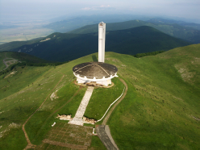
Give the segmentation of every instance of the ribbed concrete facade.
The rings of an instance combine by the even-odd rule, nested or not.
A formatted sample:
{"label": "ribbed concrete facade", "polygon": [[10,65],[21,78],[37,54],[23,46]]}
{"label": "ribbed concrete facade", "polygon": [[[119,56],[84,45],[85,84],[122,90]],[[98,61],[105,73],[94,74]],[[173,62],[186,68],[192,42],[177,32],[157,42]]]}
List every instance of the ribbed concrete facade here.
{"label": "ribbed concrete facade", "polygon": [[113,65],[105,63],[99,62],[86,62],[88,63],[84,63],[74,66],[73,68],[73,72],[74,74],[77,78],[77,82],[79,83],[83,83],[94,82],[98,84],[104,85],[105,86],[109,86],[107,85],[111,84],[111,79],[115,77],[117,77],[117,73],[118,69]]}

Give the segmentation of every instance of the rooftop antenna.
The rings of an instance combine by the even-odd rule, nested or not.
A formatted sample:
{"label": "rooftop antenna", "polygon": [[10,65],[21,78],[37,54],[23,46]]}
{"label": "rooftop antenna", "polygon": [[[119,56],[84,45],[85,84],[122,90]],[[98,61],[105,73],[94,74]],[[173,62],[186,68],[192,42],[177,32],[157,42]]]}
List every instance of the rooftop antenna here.
{"label": "rooftop antenna", "polygon": [[106,28],[106,23],[102,22],[101,21],[98,25],[98,62],[103,62],[104,64],[105,58],[105,42]]}

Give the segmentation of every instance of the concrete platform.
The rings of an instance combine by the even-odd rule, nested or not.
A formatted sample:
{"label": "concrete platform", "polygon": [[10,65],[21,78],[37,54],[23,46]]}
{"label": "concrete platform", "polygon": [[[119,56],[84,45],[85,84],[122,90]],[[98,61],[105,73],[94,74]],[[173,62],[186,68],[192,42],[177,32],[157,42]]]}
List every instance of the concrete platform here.
{"label": "concrete platform", "polygon": [[94,89],[94,87],[90,86],[89,85],[82,100],[76,113],[74,118],[70,121],[69,120],[69,124],[73,124],[83,126],[83,119],[82,119],[85,112],[86,108],[88,104]]}

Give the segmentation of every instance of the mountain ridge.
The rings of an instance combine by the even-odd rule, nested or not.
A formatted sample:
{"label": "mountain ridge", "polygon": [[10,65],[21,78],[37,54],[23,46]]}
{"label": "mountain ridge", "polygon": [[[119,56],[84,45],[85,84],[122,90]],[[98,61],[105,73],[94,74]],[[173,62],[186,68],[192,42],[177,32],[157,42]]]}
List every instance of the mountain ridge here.
{"label": "mountain ridge", "polygon": [[[13,49],[10,51],[22,52],[27,53],[46,60],[60,62],[72,60],[97,51],[98,47],[98,38],[97,33],[80,34],[64,33],[54,33],[35,43],[27,45],[24,45],[18,48]],[[115,52],[135,55],[133,54],[148,52],[164,50],[168,50],[173,48],[183,46],[191,44],[190,43],[170,36],[159,31],[151,27],[145,26],[134,28],[129,29],[114,31],[108,31],[106,35],[106,51],[113,51]]]}
{"label": "mountain ridge", "polygon": [[[151,22],[151,19],[148,23],[148,21],[134,20],[130,20],[132,21],[128,21],[116,23],[107,23],[106,26],[106,30],[109,31],[125,29],[127,29],[142,26],[147,26],[152,27],[164,33],[180,39],[185,40],[189,42],[196,43],[200,43],[200,31],[191,27],[186,27],[176,24],[169,24],[164,23],[164,24],[157,21],[158,22]],[[96,33],[98,32],[98,28],[97,24],[93,24],[95,25],[90,25],[82,27],[80,28],[69,32],[71,33],[81,34],[90,33]]]}

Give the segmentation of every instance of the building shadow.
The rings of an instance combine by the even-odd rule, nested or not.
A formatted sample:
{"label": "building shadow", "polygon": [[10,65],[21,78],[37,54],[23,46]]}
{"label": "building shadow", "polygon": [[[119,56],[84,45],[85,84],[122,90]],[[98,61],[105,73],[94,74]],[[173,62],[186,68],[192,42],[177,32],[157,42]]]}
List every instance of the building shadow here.
{"label": "building shadow", "polygon": [[93,62],[98,62],[98,60],[96,56],[97,55],[92,55]]}

